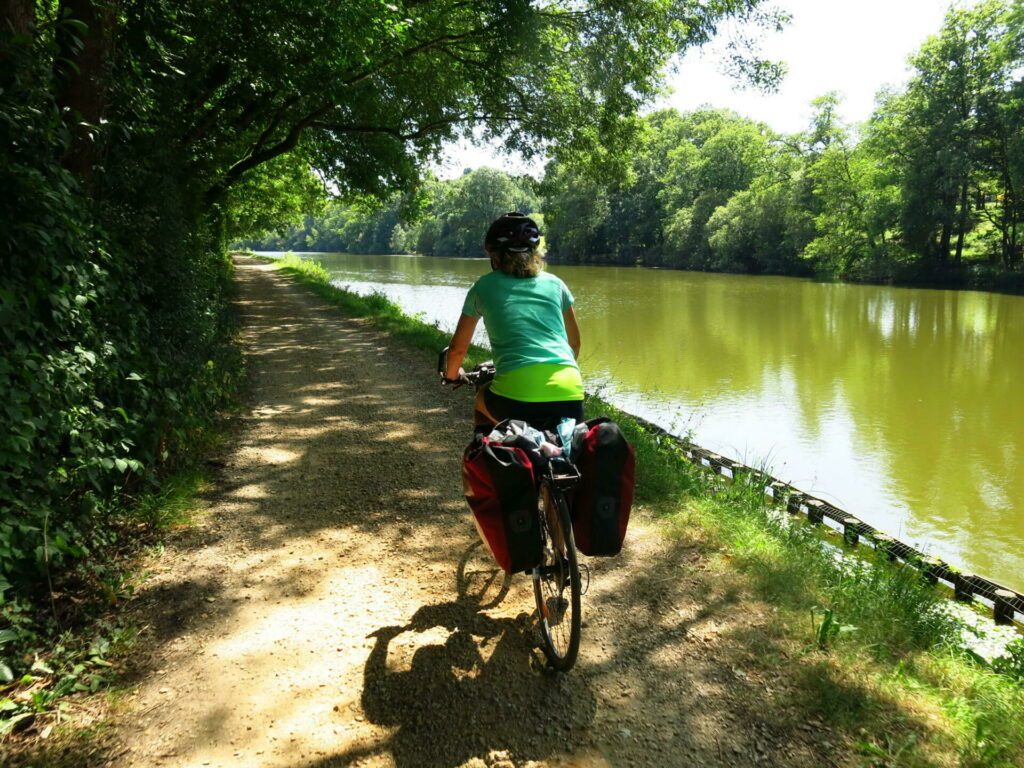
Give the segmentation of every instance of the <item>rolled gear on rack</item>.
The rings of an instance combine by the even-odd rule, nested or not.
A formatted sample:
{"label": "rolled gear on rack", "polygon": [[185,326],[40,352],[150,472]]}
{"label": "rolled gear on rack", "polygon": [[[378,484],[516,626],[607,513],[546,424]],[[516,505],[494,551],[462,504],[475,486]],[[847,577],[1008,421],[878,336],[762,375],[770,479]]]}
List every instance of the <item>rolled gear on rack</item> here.
{"label": "rolled gear on rack", "polygon": [[635,479],[635,453],[618,426],[607,418],[598,418],[586,422],[586,430],[573,441],[572,458],[580,472],[581,479],[574,492],[572,507],[572,520],[575,542],[579,551],[588,556],[614,556],[620,552],[626,534],[633,498]]}

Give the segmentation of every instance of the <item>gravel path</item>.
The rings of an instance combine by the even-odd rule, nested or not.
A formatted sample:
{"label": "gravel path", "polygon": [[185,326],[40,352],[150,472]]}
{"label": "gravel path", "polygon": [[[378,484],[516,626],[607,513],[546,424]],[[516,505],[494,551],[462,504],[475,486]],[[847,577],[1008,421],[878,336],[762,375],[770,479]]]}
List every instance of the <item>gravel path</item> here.
{"label": "gravel path", "polygon": [[440,389],[423,353],[408,352],[360,321],[346,319],[266,265],[240,258],[237,273],[252,383],[248,411],[221,457],[218,483],[204,500],[202,522],[172,540],[136,602],[139,621],[145,623],[136,684],[117,726],[118,766],[472,766],[827,765],[828,744],[817,730],[799,726],[787,683],[765,661],[773,653],[770,609],[747,602],[724,578],[709,578],[699,549],[663,535],[639,513],[621,558],[591,561],[594,582],[584,600],[584,636],[578,667],[562,677],[546,673],[536,642],[527,577],[516,576],[506,593],[481,549],[462,498],[458,461],[469,431],[470,396]]}

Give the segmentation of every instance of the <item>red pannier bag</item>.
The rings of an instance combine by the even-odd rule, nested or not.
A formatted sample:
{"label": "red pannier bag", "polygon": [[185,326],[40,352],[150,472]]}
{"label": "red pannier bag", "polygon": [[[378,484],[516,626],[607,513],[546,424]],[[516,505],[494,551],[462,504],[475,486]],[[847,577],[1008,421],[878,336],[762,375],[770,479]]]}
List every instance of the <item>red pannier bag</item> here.
{"label": "red pannier bag", "polygon": [[520,447],[504,445],[480,435],[464,451],[462,475],[465,495],[471,509],[479,535],[503,570],[510,574],[530,570],[540,563],[542,552],[542,538],[537,510],[537,487],[534,474],[534,465],[528,453]]}
{"label": "red pannier bag", "polygon": [[626,440],[617,424],[606,418],[598,418],[586,422],[587,429],[578,443],[574,440],[572,458],[582,477],[574,492],[572,511],[573,532],[577,548],[587,556],[613,556],[620,552],[626,534],[633,498],[635,475],[635,456],[633,448]]}

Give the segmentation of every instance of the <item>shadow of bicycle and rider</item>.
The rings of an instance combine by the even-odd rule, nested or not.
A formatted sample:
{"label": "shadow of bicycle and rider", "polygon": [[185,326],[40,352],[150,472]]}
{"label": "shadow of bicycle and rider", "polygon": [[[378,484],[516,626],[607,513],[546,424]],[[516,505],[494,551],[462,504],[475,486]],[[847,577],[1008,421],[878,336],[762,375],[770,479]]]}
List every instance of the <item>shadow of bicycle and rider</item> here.
{"label": "shadow of bicycle and rider", "polygon": [[[526,588],[512,588],[512,579],[495,566],[478,540],[464,552],[457,567],[457,597],[449,602],[421,606],[404,626],[385,626],[372,633],[374,644],[365,665],[360,707],[368,722],[393,730],[389,738],[331,757],[329,765],[347,765],[375,755],[388,754],[396,766],[455,766],[480,755],[508,752],[520,759],[535,760],[570,751],[574,732],[585,730],[594,720],[598,701],[587,680],[581,676],[554,675],[548,671],[537,644],[538,636]],[[516,616],[493,616],[484,611],[495,608],[506,614],[520,606],[525,609]]]}

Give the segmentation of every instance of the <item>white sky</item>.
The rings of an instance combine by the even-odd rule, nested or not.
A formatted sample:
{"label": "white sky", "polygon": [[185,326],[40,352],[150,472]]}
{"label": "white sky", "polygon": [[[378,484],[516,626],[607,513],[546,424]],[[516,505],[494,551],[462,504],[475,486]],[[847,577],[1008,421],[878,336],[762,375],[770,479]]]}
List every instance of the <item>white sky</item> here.
{"label": "white sky", "polygon": [[909,73],[907,61],[928,36],[938,33],[951,0],[775,0],[775,5],[789,12],[793,21],[781,32],[765,36],[761,49],[766,58],[785,61],[790,69],[778,92],[768,95],[735,89],[735,83],[718,72],[717,45],[688,53],[670,82],[673,92],[663,103],[683,111],[705,104],[728,108],[768,124],[779,131],[792,133],[805,128],[810,118],[809,101],[833,89],[842,95],[843,116],[850,121],[865,121],[873,109],[876,93],[884,86],[905,84]]}
{"label": "white sky", "polygon": [[[848,121],[864,121],[871,113],[877,91],[885,85],[900,85],[908,79],[907,59],[929,35],[938,33],[951,0],[774,0],[774,5],[790,13],[793,21],[780,33],[771,33],[762,40],[761,51],[766,58],[786,61],[789,71],[777,93],[765,95],[752,90],[736,90],[736,82],[718,72],[722,49],[714,43],[705,49],[690,51],[667,81],[672,92],[656,105],[686,111],[705,104],[732,109],[741,114],[767,123],[779,132],[795,132],[805,128],[810,118],[810,100],[834,89],[842,96],[842,114]],[[474,147],[465,143],[450,147],[437,171],[443,177],[459,176],[464,168],[491,165],[513,172],[540,172],[542,165],[527,166],[514,157],[503,156],[490,146]],[[968,0],[961,0],[958,4],[973,4]]]}

